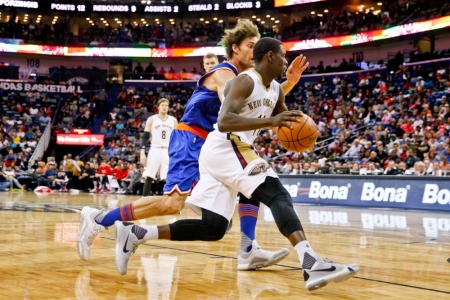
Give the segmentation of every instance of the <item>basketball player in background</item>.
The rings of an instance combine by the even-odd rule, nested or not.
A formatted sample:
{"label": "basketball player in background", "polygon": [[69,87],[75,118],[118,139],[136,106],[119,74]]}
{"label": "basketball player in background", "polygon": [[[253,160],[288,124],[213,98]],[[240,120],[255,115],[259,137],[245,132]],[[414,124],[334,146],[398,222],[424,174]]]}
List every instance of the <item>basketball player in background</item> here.
{"label": "basketball player in background", "polygon": [[[80,229],[77,239],[77,249],[81,260],[88,260],[90,256],[90,245],[95,238],[102,226],[107,227],[113,225],[115,221],[129,221],[158,216],[177,214],[184,206],[193,185],[200,177],[198,160],[201,148],[207,136],[214,128],[223,97],[223,93],[226,82],[234,78],[240,73],[254,66],[253,49],[260,36],[258,29],[250,20],[239,19],[235,29],[226,30],[220,44],[224,45],[229,60],[213,67],[198,81],[196,89],[188,102],[183,116],[180,123],[171,135],[169,147],[169,155],[170,159],[167,180],[162,197],[145,197],[107,213],[100,210],[88,207],[83,208],[80,221]],[[238,255],[238,270],[251,270],[272,265],[280,261],[289,254],[289,250],[284,248],[274,252],[267,251],[260,248],[255,239],[255,230],[259,209],[259,200],[240,197],[239,212],[241,223],[241,245]],[[281,85],[284,93],[288,93],[300,79],[302,72],[310,65],[305,62],[306,58],[301,55],[294,59],[286,73],[287,80]],[[205,194],[206,198],[212,197]]]}
{"label": "basketball player in background", "polygon": [[302,226],[293,207],[291,196],[281,183],[277,175],[265,160],[256,153],[252,145],[262,128],[284,126],[290,127],[290,122],[297,122],[297,117],[303,114],[299,111],[288,111],[285,102],[284,92],[276,80],[282,77],[287,66],[286,53],[281,42],[272,38],[263,38],[256,43],[254,51],[255,68],[246,71],[227,83],[224,93],[225,98],[221,107],[215,130],[208,135],[199,158],[201,178],[187,201],[189,206],[202,215],[202,219],[179,220],[171,224],[162,226],[148,225],[139,226],[129,222],[115,221],[116,253],[116,266],[121,274],[126,273],[128,260],[139,244],[151,239],[165,239],[177,241],[187,241],[196,240],[211,241],[220,240],[224,235],[235,208],[235,201],[238,191],[248,198],[256,199],[269,207],[279,230],[290,241],[297,253],[302,266],[306,290],[314,290],[320,288],[331,282],[342,282],[354,276],[359,269],[359,265],[341,265],[322,260],[313,250],[306,239]]}
{"label": "basketball player in background", "polygon": [[[169,105],[169,100],[165,98],[161,98],[157,103],[158,113],[149,117],[147,120],[142,137],[142,141],[140,155],[140,161],[142,165],[146,166],[145,170],[142,176],[147,178],[146,179],[143,190],[143,196],[149,196],[151,193],[152,180],[156,180],[156,176],[159,170],[161,183],[164,184],[167,176],[169,161],[168,149],[170,136],[172,132],[178,125],[178,121],[172,116],[168,115]],[[146,144],[150,137],[151,139],[151,147],[147,157],[145,154]]]}
{"label": "basketball player in background", "polygon": [[203,66],[206,72],[209,72],[211,68],[220,63],[219,62],[218,58],[215,54],[211,53],[207,53],[203,58]]}

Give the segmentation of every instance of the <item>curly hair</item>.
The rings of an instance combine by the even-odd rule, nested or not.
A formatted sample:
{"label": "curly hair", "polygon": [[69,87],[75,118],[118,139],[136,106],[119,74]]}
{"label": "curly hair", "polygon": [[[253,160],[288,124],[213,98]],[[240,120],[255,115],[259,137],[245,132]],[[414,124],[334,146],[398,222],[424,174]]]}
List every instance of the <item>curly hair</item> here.
{"label": "curly hair", "polygon": [[228,59],[231,59],[233,52],[232,45],[235,44],[239,46],[245,38],[250,37],[255,37],[260,38],[260,34],[256,25],[253,24],[253,22],[247,19],[239,19],[236,25],[233,29],[229,29],[225,30],[225,33],[222,38],[219,44],[226,48],[226,54]]}

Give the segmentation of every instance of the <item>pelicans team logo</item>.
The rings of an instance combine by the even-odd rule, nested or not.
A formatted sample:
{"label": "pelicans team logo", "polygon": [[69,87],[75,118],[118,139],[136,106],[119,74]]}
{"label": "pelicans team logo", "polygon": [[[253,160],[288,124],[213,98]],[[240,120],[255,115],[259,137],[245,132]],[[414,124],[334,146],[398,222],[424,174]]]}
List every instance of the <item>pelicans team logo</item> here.
{"label": "pelicans team logo", "polygon": [[250,171],[248,175],[250,176],[254,176],[261,173],[266,173],[269,167],[270,166],[266,163],[259,163]]}

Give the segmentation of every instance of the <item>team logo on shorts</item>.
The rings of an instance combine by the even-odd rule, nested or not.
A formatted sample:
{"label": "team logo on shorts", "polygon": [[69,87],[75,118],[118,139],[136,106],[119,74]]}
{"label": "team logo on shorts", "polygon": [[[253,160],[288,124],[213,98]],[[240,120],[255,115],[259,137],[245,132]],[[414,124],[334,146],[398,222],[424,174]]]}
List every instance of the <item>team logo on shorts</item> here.
{"label": "team logo on shorts", "polygon": [[250,171],[248,175],[250,176],[254,176],[261,173],[266,173],[269,167],[269,165],[265,163],[259,163]]}

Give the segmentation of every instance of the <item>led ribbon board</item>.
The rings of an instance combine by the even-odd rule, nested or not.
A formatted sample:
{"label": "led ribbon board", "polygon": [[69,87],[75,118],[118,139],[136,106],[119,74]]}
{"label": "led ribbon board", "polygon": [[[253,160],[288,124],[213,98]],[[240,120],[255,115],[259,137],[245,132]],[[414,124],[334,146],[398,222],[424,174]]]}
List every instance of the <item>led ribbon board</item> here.
{"label": "led ribbon board", "polygon": [[[15,44],[0,42],[0,52],[26,54],[37,54],[63,56],[90,57],[165,57],[163,58],[176,57],[203,56],[209,53],[213,53],[217,55],[225,55],[225,49],[221,47],[159,48],[119,48],[97,47],[83,47],[71,46],[67,47],[59,46]],[[375,30],[353,35],[329,37],[309,40],[293,41],[284,42],[285,51],[295,51],[355,45],[365,43],[414,34],[443,28],[450,27],[450,15],[444,17],[392,27],[387,29]]]}
{"label": "led ribbon board", "polygon": [[274,3],[274,7],[280,7],[296,5],[306,4],[323,1],[325,0],[275,0]]}

